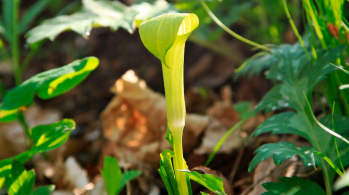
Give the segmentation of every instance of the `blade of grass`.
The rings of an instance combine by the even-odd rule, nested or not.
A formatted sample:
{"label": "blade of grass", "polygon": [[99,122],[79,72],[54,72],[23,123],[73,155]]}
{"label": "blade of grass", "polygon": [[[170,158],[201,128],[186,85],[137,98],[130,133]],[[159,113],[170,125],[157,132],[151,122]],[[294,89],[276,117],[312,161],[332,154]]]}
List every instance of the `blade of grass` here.
{"label": "blade of grass", "polygon": [[338,175],[342,177],[343,175],[343,174],[337,166],[326,156],[322,153],[320,152],[313,152],[322,158],[336,171]]}
{"label": "blade of grass", "polygon": [[[334,136],[334,140],[337,156],[338,154],[338,159],[339,161],[343,172],[345,172],[343,164],[341,160],[340,154],[339,153],[338,146],[336,140],[336,139]],[[334,110],[335,102],[333,103],[332,116],[332,129],[335,133],[334,122]]]}
{"label": "blade of grass", "polygon": [[271,50],[267,47],[254,42],[247,39],[237,34],[231,30],[220,21],[212,12],[208,7],[204,1],[202,0],[200,0],[201,4],[208,14],[212,19],[215,23],[228,33],[237,39],[248,44],[258,48],[264,50],[268,52],[271,52]]}
{"label": "blade of grass", "polygon": [[213,159],[217,152],[225,141],[229,136],[232,132],[233,132],[244,123],[246,119],[244,119],[240,121],[236,124],[230,129],[226,132],[216,145],[213,151],[210,155],[207,161],[206,161],[204,166],[206,166],[206,168]]}
{"label": "blade of grass", "polygon": [[[311,112],[311,115],[316,124],[318,125],[324,130],[334,136],[340,139],[348,144],[349,144],[349,141],[345,138],[339,134],[333,131],[322,124],[318,121],[313,112]],[[304,95],[309,109],[312,110],[312,109],[306,95],[304,91],[303,92]]]}
{"label": "blade of grass", "polygon": [[287,6],[286,0],[282,0],[285,13],[294,32],[299,41],[307,56],[310,61],[311,59],[311,57],[305,46],[304,42],[296,27],[290,14]]}

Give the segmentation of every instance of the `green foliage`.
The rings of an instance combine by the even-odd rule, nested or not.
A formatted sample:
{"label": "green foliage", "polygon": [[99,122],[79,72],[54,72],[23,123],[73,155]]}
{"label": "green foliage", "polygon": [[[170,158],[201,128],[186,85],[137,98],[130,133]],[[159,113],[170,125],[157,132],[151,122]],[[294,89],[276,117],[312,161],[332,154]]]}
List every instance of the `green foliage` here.
{"label": "green foliage", "polygon": [[265,160],[271,156],[273,156],[273,160],[276,165],[279,165],[286,160],[296,155],[300,156],[305,166],[311,166],[311,165],[315,166],[316,161],[315,163],[314,153],[313,155],[314,150],[312,147],[306,146],[300,148],[289,142],[280,142],[278,143],[274,143],[266,144],[258,148],[258,149],[254,152],[258,154],[254,157],[249,166],[249,171],[250,171],[256,167],[260,162]]}
{"label": "green foliage", "polygon": [[286,177],[279,178],[280,182],[270,182],[262,184],[265,189],[269,191],[262,194],[265,195],[278,195],[282,194],[289,195],[304,195],[309,194],[324,195],[326,194],[324,190],[316,183],[311,181],[312,180],[305,180],[294,176],[290,178]]}
{"label": "green foliage", "polygon": [[218,195],[226,195],[223,185],[223,180],[220,178],[210,174],[200,174],[197,172],[192,172],[188,170],[180,170],[182,171],[189,175],[190,180],[191,180],[195,181],[213,192]]}
{"label": "green foliage", "polygon": [[105,156],[104,161],[104,167],[102,171],[101,169],[101,173],[104,179],[106,188],[108,193],[108,195],[118,195],[124,187],[126,183],[134,179],[142,174],[140,171],[129,171],[123,174],[122,173],[121,169],[118,164],[118,163],[115,158]]}
{"label": "green foliage", "polygon": [[[257,107],[257,111],[265,110],[268,112],[288,108],[295,110],[297,112],[288,112],[276,115],[265,121],[261,125],[253,135],[256,136],[262,133],[269,132],[280,134],[281,133],[288,133],[300,135],[310,142],[314,150],[322,153],[328,156],[334,162],[337,158],[332,137],[325,131],[318,126],[312,117],[312,111],[307,107],[307,103],[303,93],[309,97],[315,85],[327,74],[334,70],[330,63],[339,57],[345,47],[341,46],[333,49],[327,52],[323,51],[317,51],[318,59],[315,61],[309,60],[304,53],[299,54],[291,50],[284,51],[281,55],[281,60],[270,68],[266,75],[270,79],[281,82],[274,87],[262,100]],[[277,150],[265,151],[257,155],[258,157],[253,162],[250,168],[256,166],[262,159],[274,155],[274,161],[276,157],[279,164],[288,157],[295,155],[302,155],[305,163],[310,165],[315,164],[303,155],[306,150],[292,150],[286,147]],[[346,117],[345,116],[334,116],[334,123],[336,127],[336,132],[340,134],[344,133],[348,128]],[[327,185],[334,179],[335,172],[329,168],[327,163],[321,159],[317,162],[322,167]],[[326,126],[331,126],[331,116],[325,116],[319,121]],[[339,146],[341,156],[346,155],[348,148]],[[342,159],[344,166],[349,164],[349,159]],[[277,156],[281,153],[289,153],[285,156]],[[274,147],[270,148],[266,147],[268,149],[273,149]],[[257,151],[263,151],[263,148]]]}
{"label": "green foliage", "polygon": [[175,195],[179,195],[178,186],[177,181],[176,183],[175,175],[172,163],[172,158],[173,158],[175,154],[173,151],[166,149],[165,151],[164,149],[160,155],[161,158],[159,172],[162,179],[166,187],[168,193],[171,194]]}
{"label": "green foliage", "polygon": [[[11,164],[11,169],[6,177],[5,186],[6,184],[7,190],[9,195],[27,195],[30,193],[30,195],[50,195],[54,189],[55,187],[52,185],[39,187],[35,189],[32,193],[29,192],[31,192],[34,186],[35,180],[34,170],[27,171],[24,167],[21,162],[19,162],[14,159]],[[1,184],[0,187],[1,189]]]}
{"label": "green foliage", "polygon": [[75,123],[73,120],[69,119],[64,119],[62,120],[52,124],[46,125],[41,125],[34,127],[31,131],[31,137],[32,137],[34,141],[34,145],[32,149],[29,151],[37,153],[40,152],[45,152],[59,147],[65,143],[68,139],[72,130],[75,129]]}
{"label": "green foliage", "polygon": [[9,175],[6,178],[5,184],[9,195],[27,195],[32,189],[34,187],[35,179],[34,171],[33,170],[29,171],[26,171],[22,164],[14,160],[12,163],[12,168]]}
{"label": "green foliage", "polygon": [[49,125],[41,125],[33,128],[32,133],[32,137],[34,141],[34,146],[29,150],[20,154],[15,157],[10,158],[6,159],[0,161],[0,189],[4,183],[8,186],[7,182],[7,178],[10,173],[11,174],[13,162],[24,164],[22,163],[26,162],[30,158],[37,153],[45,152],[59,147],[65,143],[69,136],[71,132],[75,127],[74,121],[70,119],[65,119]]}
{"label": "green foliage", "polygon": [[0,121],[4,122],[8,122],[15,119],[19,108],[23,106],[26,106],[32,103],[35,94],[37,94],[40,98],[45,99],[53,98],[70,90],[81,82],[97,67],[99,62],[97,58],[93,57],[88,57],[81,60],[77,60],[65,66],[40,73],[32,77],[21,84],[6,94],[2,102],[0,109]]}
{"label": "green foliage", "polygon": [[[284,59],[285,55],[289,55],[295,57],[299,57],[303,55],[304,55],[304,51],[299,43],[297,43],[293,45],[285,44],[280,45],[271,47],[271,51],[270,53],[266,52],[260,52],[256,54],[248,59],[237,69],[235,74],[234,77],[236,79],[242,76],[246,76],[250,78],[251,77],[259,74],[264,70],[270,69],[271,67],[275,66],[279,63]],[[307,40],[305,43],[307,48],[308,47],[309,47]]]}
{"label": "green foliage", "polygon": [[147,2],[139,2],[129,7],[118,1],[111,1],[103,0],[99,1],[91,0],[83,0],[83,6],[80,11],[69,15],[58,16],[54,18],[46,20],[40,25],[30,30],[27,34],[27,43],[32,44],[47,38],[53,40],[64,31],[71,30],[85,37],[88,37],[92,28],[101,27],[109,27],[113,30],[117,31],[120,27],[131,33],[134,33],[135,27],[134,22],[139,25],[143,21],[161,14],[175,11],[172,6],[164,1],[156,1],[151,3]]}
{"label": "green foliage", "polygon": [[32,195],[50,195],[53,191],[55,188],[55,186],[54,185],[50,185],[48,186],[44,186],[36,188],[31,194]]}

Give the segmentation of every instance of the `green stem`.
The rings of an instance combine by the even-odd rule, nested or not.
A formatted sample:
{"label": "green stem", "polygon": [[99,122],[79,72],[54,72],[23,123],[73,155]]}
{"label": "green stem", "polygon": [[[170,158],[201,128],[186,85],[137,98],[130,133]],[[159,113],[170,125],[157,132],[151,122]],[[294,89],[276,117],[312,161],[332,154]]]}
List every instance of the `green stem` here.
{"label": "green stem", "polygon": [[19,38],[18,27],[19,7],[19,0],[12,0],[14,1],[12,9],[13,13],[12,33],[11,48],[12,60],[12,64],[15,76],[16,85],[19,85],[21,82],[21,73],[19,65],[19,58],[20,54],[19,47]]}
{"label": "green stem", "polygon": [[220,21],[212,12],[208,7],[204,1],[202,0],[201,1],[201,3],[204,8],[208,14],[216,23],[219,26],[228,33],[237,39],[248,44],[258,48],[264,50],[268,52],[271,52],[271,50],[267,47],[254,42],[247,39],[237,34],[231,30]]}
{"label": "green stem", "polygon": [[305,46],[304,42],[301,36],[298,31],[297,27],[296,27],[290,14],[287,6],[286,0],[282,0],[285,13],[293,30],[299,41],[307,56],[310,61],[311,59],[311,57]]}
{"label": "green stem", "polygon": [[30,64],[32,60],[36,54],[38,50],[41,46],[43,42],[40,43],[40,44],[33,49],[30,50],[30,51],[23,62],[21,66],[21,73],[23,73]]}
{"label": "green stem", "polygon": [[25,142],[28,149],[31,148],[33,141],[31,135],[30,128],[25,119],[25,117],[23,113],[24,112],[19,112],[18,116],[18,120],[23,127],[25,131],[24,130],[25,134]]}
{"label": "green stem", "polygon": [[189,194],[188,189],[189,189],[188,186],[185,172],[177,171],[187,169],[186,163],[183,157],[182,140],[183,131],[177,131],[179,130],[171,132],[173,137],[173,145],[175,154],[174,159],[176,181],[177,181],[179,191],[180,195],[187,195]]}

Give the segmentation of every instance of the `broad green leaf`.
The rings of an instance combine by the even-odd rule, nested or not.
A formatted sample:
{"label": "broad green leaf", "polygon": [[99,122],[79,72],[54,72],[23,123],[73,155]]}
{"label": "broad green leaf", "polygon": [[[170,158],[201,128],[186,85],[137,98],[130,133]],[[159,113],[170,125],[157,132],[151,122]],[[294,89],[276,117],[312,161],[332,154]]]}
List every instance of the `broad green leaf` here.
{"label": "broad green leaf", "polygon": [[26,171],[22,164],[14,160],[12,163],[12,168],[10,173],[7,177],[5,183],[7,190],[9,195],[28,195],[31,191],[34,185],[35,181],[35,177],[34,172],[33,170],[29,171]]}
{"label": "broad green leaf", "polygon": [[18,118],[19,109],[15,109],[11,110],[0,110],[0,122],[10,122]]}
{"label": "broad green leaf", "polygon": [[25,12],[20,21],[19,26],[19,34],[21,34],[25,32],[33,21],[46,7],[51,0],[38,0]]}
{"label": "broad green leaf", "polygon": [[298,115],[294,112],[284,112],[273,116],[269,118],[259,125],[255,131],[251,134],[249,139],[248,141],[254,136],[258,136],[264,133],[270,132],[273,134],[296,134],[301,136],[305,138],[309,138],[307,132],[302,131],[298,129],[296,125],[300,122],[297,121],[300,120]]}
{"label": "broad green leaf", "polygon": [[53,191],[55,188],[55,186],[53,185],[47,185],[49,186],[44,186],[36,188],[31,194],[32,195],[50,195]]}
{"label": "broad green leaf", "polygon": [[204,192],[200,192],[201,194],[202,195],[210,195]]}
{"label": "broad green leaf", "polygon": [[47,38],[53,40],[60,34],[65,31],[71,30],[85,37],[88,37],[92,28],[97,27],[109,27],[113,30],[117,30],[121,27],[131,33],[134,31],[133,22],[134,17],[137,13],[136,11],[126,6],[118,1],[109,1],[103,0],[99,1],[89,0],[83,0],[83,8],[82,10],[71,15],[65,15],[46,20],[40,25],[30,30],[27,34],[27,43],[32,44]]}
{"label": "broad green leaf", "polygon": [[175,154],[173,151],[166,149],[165,150],[164,149],[160,155],[161,158],[160,163],[160,164],[163,168],[163,170],[161,170],[166,172],[167,179],[169,182],[171,186],[172,191],[174,195],[179,195],[178,186],[175,178],[175,174],[172,162],[172,158],[173,158]]}
{"label": "broad green leaf", "polygon": [[289,142],[277,142],[279,143],[274,143],[266,144],[258,148],[258,149],[254,152],[258,154],[254,157],[249,166],[249,171],[253,170],[259,163],[263,161],[272,156],[273,156],[273,160],[276,165],[279,165],[286,160],[295,156],[296,155],[300,156],[305,166],[315,166],[314,150],[312,147],[305,146],[303,147],[298,147],[293,144]]}
{"label": "broad green leaf", "polygon": [[77,60],[65,66],[40,73],[23,82],[23,83],[15,88],[5,95],[0,108],[0,120],[5,121],[9,121],[9,119],[14,119],[14,114],[15,110],[32,103],[35,94],[37,94],[40,98],[45,99],[53,98],[70,90],[81,82],[97,67],[99,62],[97,58],[93,57],[88,57],[81,60]]}
{"label": "broad green leaf", "polygon": [[279,182],[270,182],[262,184],[265,189],[269,191],[264,193],[262,194],[264,195],[278,195],[283,194],[304,195],[308,195],[312,194],[321,195],[326,195],[325,191],[316,183],[308,179],[306,180],[303,179],[295,176],[294,176],[290,178],[289,177],[285,177],[279,178]]}
{"label": "broad green leaf", "polygon": [[[269,69],[274,66],[282,60],[284,56],[281,54],[286,53],[294,57],[298,57],[304,54],[304,51],[299,43],[297,43],[293,45],[285,44],[278,46],[271,47],[271,53],[263,52],[258,53],[253,56],[247,60],[237,69],[235,74],[234,77],[236,79],[242,76],[246,76],[249,78],[253,77],[252,76],[260,74],[263,70]],[[306,47],[309,47],[308,41],[306,39],[305,41]]]}
{"label": "broad green leaf", "polygon": [[32,149],[29,151],[36,152],[43,152],[54,149],[59,147],[65,143],[69,137],[71,133],[71,131],[75,129],[75,123],[73,120],[69,119],[64,119],[60,121],[52,124],[46,125],[40,125],[33,128],[31,132],[31,137],[32,137],[34,141],[34,145]]}
{"label": "broad green leaf", "polygon": [[[290,108],[296,111],[295,113],[290,112],[277,115],[266,121],[261,125],[253,135],[258,135],[266,132],[279,133],[290,133],[300,135],[310,142],[315,151],[319,151],[329,157],[333,162],[338,157],[334,150],[333,139],[329,134],[318,126],[310,114],[312,111],[307,106],[306,100],[304,93],[309,97],[315,85],[327,74],[334,71],[334,67],[329,64],[337,59],[346,46],[341,46],[328,51],[317,51],[318,59],[313,61],[306,58],[304,52],[300,55],[293,53],[292,50],[281,53],[279,62],[271,67],[267,73],[267,77],[275,81],[282,81],[272,89],[262,100],[257,107],[258,111],[264,110],[268,111],[275,110],[279,110],[285,108]],[[338,116],[334,116],[334,123],[336,127],[336,132],[340,134],[348,130],[347,121],[346,117]],[[322,167],[327,184],[334,179],[335,173],[322,158],[318,163]],[[331,127],[331,116],[326,116],[319,120],[323,125]],[[348,147],[338,147],[341,148],[340,154],[346,156]],[[343,164],[349,164],[349,158],[343,159]],[[277,150],[273,154],[279,154],[283,150]]]}
{"label": "broad green leaf", "polygon": [[127,172],[122,175],[121,182],[119,186],[116,194],[119,194],[122,190],[126,184],[128,182],[138,177],[143,173],[139,171],[129,171]]}
{"label": "broad green leaf", "polygon": [[207,174],[200,174],[196,172],[192,172],[188,170],[179,170],[184,172],[188,175],[189,175],[190,180],[196,181],[198,183],[210,190],[216,194],[221,195],[226,195],[226,194],[223,187],[223,180],[220,178],[213,175]]}
{"label": "broad green leaf", "polygon": [[146,48],[162,62],[165,89],[167,111],[168,127],[171,132],[178,130],[178,131],[182,131],[185,123],[185,107],[184,98],[183,75],[184,52],[185,42],[193,30],[198,26],[199,22],[197,16],[193,14],[166,14],[151,19],[142,23],[139,28],[140,36],[143,43]]}
{"label": "broad green leaf", "polygon": [[64,119],[60,121],[49,125],[43,125],[37,126],[32,129],[32,137],[34,141],[34,145],[31,149],[16,156],[11,158],[5,159],[0,161],[0,188],[3,183],[5,178],[11,173],[12,166],[12,162],[17,162],[23,164],[30,158],[37,153],[43,152],[54,149],[61,146],[68,138],[71,132],[75,127],[74,121],[70,119]]}
{"label": "broad green leaf", "polygon": [[100,171],[104,179],[106,188],[109,195],[117,195],[117,192],[120,186],[122,178],[122,173],[121,169],[118,164],[117,160],[115,158],[106,156],[104,159],[104,165],[103,170]]}

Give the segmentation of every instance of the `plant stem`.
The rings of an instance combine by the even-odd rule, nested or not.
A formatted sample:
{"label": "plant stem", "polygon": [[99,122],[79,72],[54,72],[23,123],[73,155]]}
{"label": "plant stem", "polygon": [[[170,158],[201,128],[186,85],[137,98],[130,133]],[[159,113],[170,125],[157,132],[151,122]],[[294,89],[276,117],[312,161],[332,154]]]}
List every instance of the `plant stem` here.
{"label": "plant stem", "polygon": [[187,181],[185,172],[177,171],[187,169],[186,163],[183,157],[182,139],[183,131],[177,130],[178,131],[173,131],[171,132],[173,137],[173,145],[175,154],[174,158],[175,172],[176,179],[178,186],[178,188],[180,195],[189,195]]}
{"label": "plant stem", "polygon": [[25,119],[25,117],[23,113],[24,112],[19,112],[18,116],[18,120],[23,127],[25,131],[24,130],[25,134],[25,142],[28,149],[31,148],[33,141],[31,135],[30,128],[27,123]]}
{"label": "plant stem", "polygon": [[13,67],[16,84],[17,85],[19,85],[21,82],[21,73],[19,65],[19,58],[20,54],[19,47],[19,38],[18,27],[19,7],[19,0],[14,0],[12,9],[13,13],[12,30],[11,50],[12,58],[12,65]]}
{"label": "plant stem", "polygon": [[220,21],[212,12],[208,7],[204,1],[202,0],[200,1],[202,5],[208,14],[216,23],[219,26],[228,33],[237,39],[248,44],[258,48],[264,50],[268,52],[271,52],[271,50],[267,47],[254,42],[247,39],[237,34],[231,30]]}
{"label": "plant stem", "polygon": [[290,14],[287,6],[286,0],[282,0],[285,13],[293,30],[299,41],[307,56],[310,61],[311,59],[311,57],[305,46],[304,42],[296,27]]}

